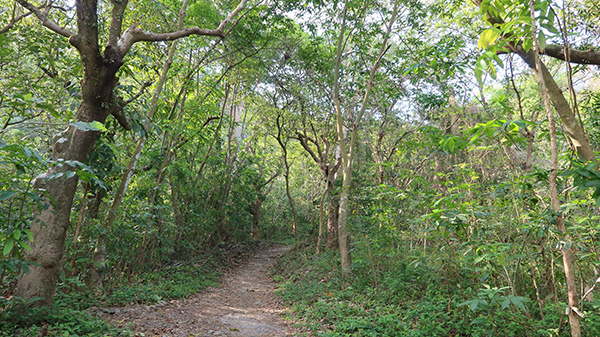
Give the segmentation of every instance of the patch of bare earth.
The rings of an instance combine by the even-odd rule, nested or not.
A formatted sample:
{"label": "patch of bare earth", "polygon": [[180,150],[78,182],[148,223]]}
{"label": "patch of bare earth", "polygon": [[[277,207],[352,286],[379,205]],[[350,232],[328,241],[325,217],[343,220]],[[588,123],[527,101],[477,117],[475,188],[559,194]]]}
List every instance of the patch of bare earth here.
{"label": "patch of bare earth", "polygon": [[261,249],[253,256],[224,276],[220,287],[209,289],[205,292],[197,294],[185,300],[176,300],[155,305],[137,305],[124,308],[103,310],[108,313],[101,315],[107,320],[119,326],[128,326],[140,336],[237,336],[256,337],[295,336],[298,332],[281,319],[282,314],[286,309],[274,294],[275,284],[269,276],[269,270],[277,257],[286,251],[289,247],[277,245]]}

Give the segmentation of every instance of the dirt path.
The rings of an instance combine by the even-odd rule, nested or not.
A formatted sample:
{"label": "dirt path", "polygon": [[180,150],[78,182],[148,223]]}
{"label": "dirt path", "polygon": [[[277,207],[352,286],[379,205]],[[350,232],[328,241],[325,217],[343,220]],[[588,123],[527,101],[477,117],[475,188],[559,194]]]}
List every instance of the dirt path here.
{"label": "dirt path", "polygon": [[141,336],[237,336],[256,337],[294,336],[298,333],[281,319],[281,315],[285,309],[273,293],[275,286],[269,276],[269,270],[276,258],[289,248],[284,246],[273,246],[260,251],[241,265],[224,276],[220,288],[211,288],[206,292],[195,295],[186,300],[177,300],[155,305],[138,305],[113,311],[108,320],[119,325],[129,324],[130,328]]}

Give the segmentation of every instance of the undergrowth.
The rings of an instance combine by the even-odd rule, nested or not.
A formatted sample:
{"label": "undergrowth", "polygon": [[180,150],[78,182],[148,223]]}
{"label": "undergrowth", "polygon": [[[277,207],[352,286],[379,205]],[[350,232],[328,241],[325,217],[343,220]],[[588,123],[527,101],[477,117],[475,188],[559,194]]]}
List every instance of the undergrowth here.
{"label": "undergrowth", "polygon": [[233,260],[244,259],[259,246],[255,241],[233,246],[222,246],[201,258],[188,261],[180,261],[172,265],[143,273],[132,278],[124,276],[118,277],[112,274],[112,280],[102,292],[88,289],[78,277],[66,279],[58,287],[54,305],[50,308],[31,308],[24,305],[17,300],[3,300],[0,304],[0,337],[27,336],[128,336],[135,335],[126,327],[116,327],[103,321],[98,314],[90,314],[85,310],[94,307],[116,307],[131,304],[152,304],[169,300],[185,298],[208,287],[217,285],[223,270],[230,266]]}
{"label": "undergrowth", "polygon": [[[504,289],[492,288],[488,289],[465,277],[458,281],[444,277],[444,272],[431,266],[408,264],[401,257],[393,257],[386,270],[380,270],[375,278],[368,267],[361,267],[361,256],[358,250],[353,253],[355,261],[351,276],[346,279],[342,278],[336,252],[324,252],[316,256],[314,246],[302,246],[295,248],[279,259],[272,271],[272,275],[279,285],[279,294],[292,309],[293,317],[308,335],[323,336],[511,336],[568,336],[568,324],[563,314],[564,308],[549,304],[543,308],[543,316],[533,302],[507,294]],[[592,315],[584,321],[584,336],[600,336],[600,321],[597,315]]]}

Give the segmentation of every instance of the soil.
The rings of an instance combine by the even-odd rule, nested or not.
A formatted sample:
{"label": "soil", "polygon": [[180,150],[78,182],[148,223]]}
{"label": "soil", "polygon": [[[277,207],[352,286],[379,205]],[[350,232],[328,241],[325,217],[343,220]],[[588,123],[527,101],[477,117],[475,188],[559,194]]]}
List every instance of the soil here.
{"label": "soil", "polygon": [[299,334],[291,325],[283,321],[282,316],[286,309],[274,293],[276,287],[269,275],[269,270],[277,257],[284,253],[290,247],[278,245],[267,245],[223,277],[220,287],[210,289],[184,300],[175,300],[154,305],[138,305],[114,309],[97,308],[104,319],[118,326],[127,326],[139,336],[227,336],[264,337],[295,336]]}

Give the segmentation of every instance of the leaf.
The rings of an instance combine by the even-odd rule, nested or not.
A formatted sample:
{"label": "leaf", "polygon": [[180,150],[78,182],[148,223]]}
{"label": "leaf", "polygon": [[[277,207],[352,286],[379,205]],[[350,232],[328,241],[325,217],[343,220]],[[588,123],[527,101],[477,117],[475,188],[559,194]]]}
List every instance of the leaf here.
{"label": "leaf", "polygon": [[13,239],[9,237],[3,249],[3,254],[4,256],[8,256],[8,255],[11,251],[14,245],[14,241]]}
{"label": "leaf", "polygon": [[0,201],[3,201],[8,199],[12,197],[18,193],[15,191],[1,191],[0,194]]}
{"label": "leaf", "polygon": [[523,44],[523,49],[527,52],[529,52],[533,46],[533,42],[531,38],[525,38]]}
{"label": "leaf", "polygon": [[481,35],[478,42],[478,48],[482,49],[486,49],[492,44],[496,41],[499,36],[498,32],[490,28],[484,30]]}
{"label": "leaf", "polygon": [[483,78],[482,80],[483,71],[479,68],[475,67],[477,68],[474,69],[475,75],[477,79],[480,84],[483,84]]}
{"label": "leaf", "polygon": [[565,177],[572,176],[576,171],[574,170],[566,170],[562,172],[557,175],[561,177]]}
{"label": "leaf", "polygon": [[523,302],[527,302],[530,301],[526,298],[521,296],[512,296],[512,295],[509,297],[511,302],[516,306],[523,311],[528,311],[526,307],[524,306]]}
{"label": "leaf", "polygon": [[538,41],[541,49],[545,49],[546,45],[546,37],[543,31],[540,31],[538,35]]}
{"label": "leaf", "polygon": [[19,245],[26,250],[31,250],[31,247],[26,243],[22,241],[21,242],[20,240]]}
{"label": "leaf", "polygon": [[22,230],[24,231],[30,241],[33,242],[33,236],[31,231],[27,229]]}
{"label": "leaf", "polygon": [[25,262],[21,262],[21,268],[25,274],[29,273],[29,267],[27,263]]}
{"label": "leaf", "polygon": [[600,180],[588,180],[590,181],[586,181],[584,184],[585,187],[600,187]]}

